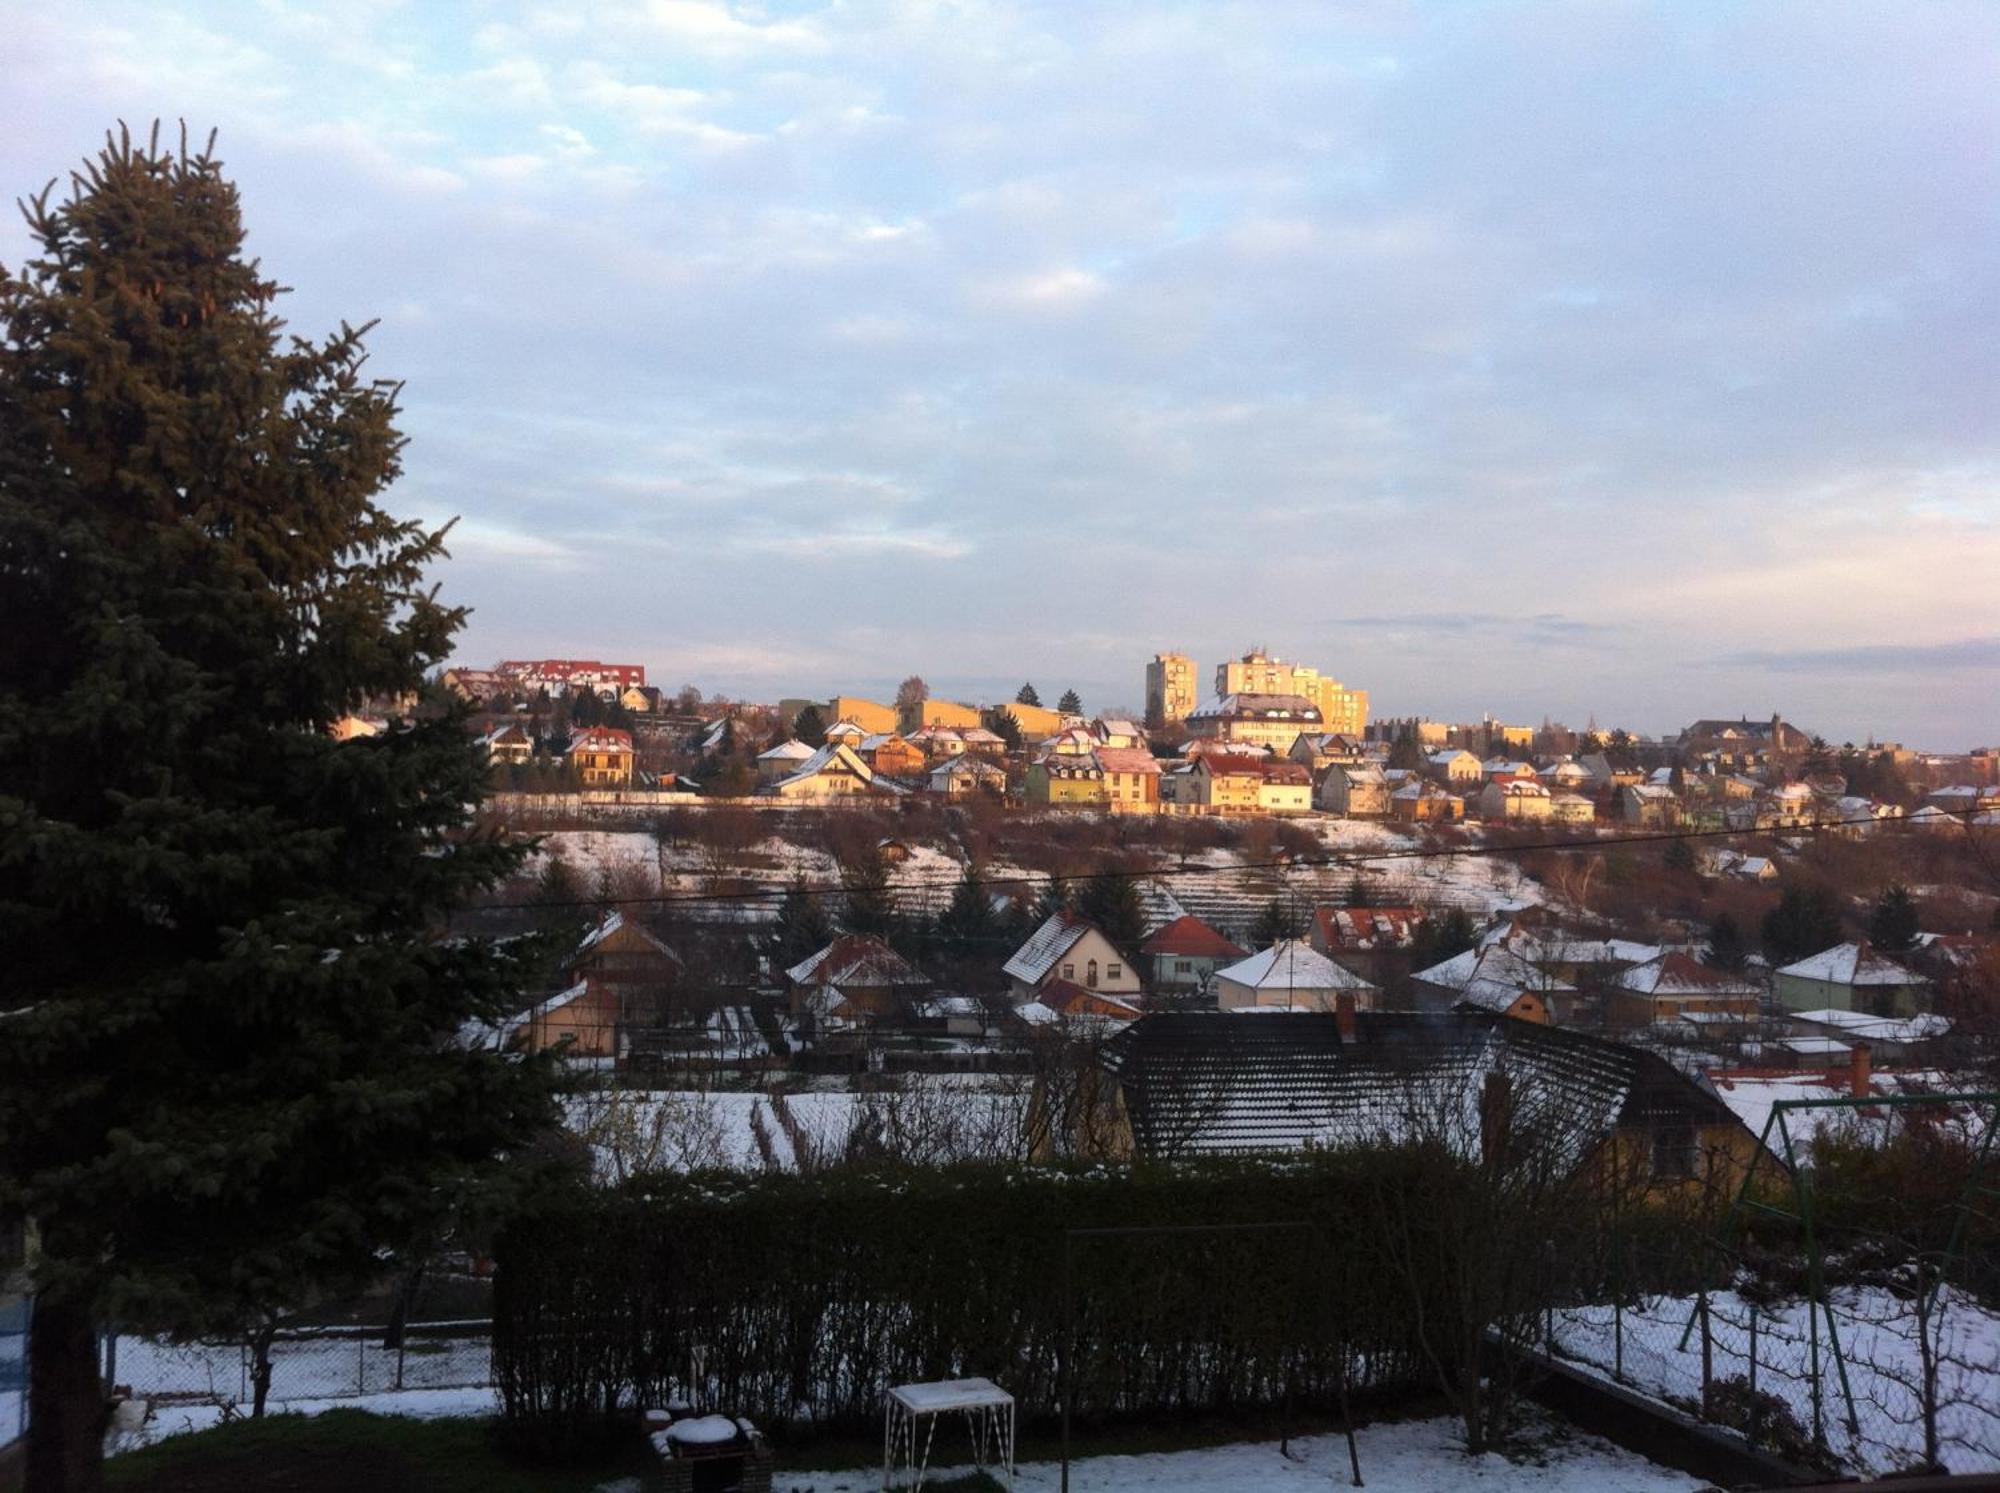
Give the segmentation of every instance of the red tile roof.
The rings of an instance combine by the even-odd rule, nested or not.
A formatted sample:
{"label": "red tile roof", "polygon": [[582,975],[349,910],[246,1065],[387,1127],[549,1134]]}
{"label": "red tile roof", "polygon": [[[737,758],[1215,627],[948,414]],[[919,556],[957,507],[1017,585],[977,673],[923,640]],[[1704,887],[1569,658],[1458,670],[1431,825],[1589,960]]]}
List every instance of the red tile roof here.
{"label": "red tile roof", "polygon": [[1239,959],[1246,956],[1248,951],[1235,945],[1211,927],[1192,915],[1184,915],[1157,929],[1141,947],[1142,954],[1193,957]]}

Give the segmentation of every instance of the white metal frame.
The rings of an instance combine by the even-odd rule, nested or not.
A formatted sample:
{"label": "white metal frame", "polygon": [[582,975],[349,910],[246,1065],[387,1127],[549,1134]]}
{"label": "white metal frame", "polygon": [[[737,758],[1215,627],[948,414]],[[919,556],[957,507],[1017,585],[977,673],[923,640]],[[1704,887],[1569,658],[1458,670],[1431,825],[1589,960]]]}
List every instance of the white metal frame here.
{"label": "white metal frame", "polygon": [[[912,1493],[924,1486],[939,1416],[963,1413],[972,1442],[975,1466],[985,1467],[989,1446],[995,1455],[991,1470],[1004,1472],[1005,1485],[1014,1488],[1015,1456],[1015,1402],[1013,1396],[986,1379],[971,1379],[892,1387],[884,1398],[884,1456],[882,1489],[902,1487],[905,1474]],[[954,1390],[946,1404],[927,1404],[919,1390]],[[928,1420],[924,1428],[919,1449],[919,1423]]]}

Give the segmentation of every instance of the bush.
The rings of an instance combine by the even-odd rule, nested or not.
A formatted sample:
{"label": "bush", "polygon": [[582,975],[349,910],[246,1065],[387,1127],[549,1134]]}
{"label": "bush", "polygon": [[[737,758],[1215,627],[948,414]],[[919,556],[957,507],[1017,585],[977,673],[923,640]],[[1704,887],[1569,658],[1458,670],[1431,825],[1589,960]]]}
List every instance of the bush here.
{"label": "bush", "polygon": [[1345,1371],[1357,1389],[1416,1384],[1423,1376],[1403,1295],[1383,1286],[1384,1269],[1361,1217],[1384,1184],[1369,1168],[1423,1166],[1405,1152],[1384,1152],[1269,1163],[1217,1162],[1126,1169],[986,1166],[745,1178],[719,1175],[649,1179],[622,1192],[573,1194],[512,1225],[498,1244],[493,1367],[509,1423],[541,1451],[570,1452],[598,1444],[620,1411],[678,1395],[770,1426],[856,1431],[875,1425],[887,1384],[974,1374],[992,1375],[1016,1395],[1024,1418],[1050,1417],[1059,1409],[1064,1230],[1079,1227],[1307,1220],[1318,1230],[1082,1238],[1073,1243],[1077,1410],[1083,1415],[1202,1411],[1278,1403],[1289,1380],[1304,1404],[1333,1405]]}

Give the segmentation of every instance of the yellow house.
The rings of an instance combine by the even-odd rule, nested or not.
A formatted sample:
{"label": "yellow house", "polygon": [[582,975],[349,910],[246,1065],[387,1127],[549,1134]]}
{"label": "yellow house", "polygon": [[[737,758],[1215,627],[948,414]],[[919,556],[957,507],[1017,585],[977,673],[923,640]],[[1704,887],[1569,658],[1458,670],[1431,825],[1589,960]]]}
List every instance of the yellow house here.
{"label": "yellow house", "polygon": [[861,728],[864,734],[876,734],[894,732],[900,727],[894,707],[860,697],[835,695],[827,704],[823,718],[828,722],[851,721]]}
{"label": "yellow house", "polygon": [[589,788],[618,788],[631,785],[633,772],[634,754],[631,734],[625,730],[602,726],[593,726],[580,731],[572,738],[567,758],[582,786]]}
{"label": "yellow house", "polygon": [[1077,807],[1103,807],[1107,801],[1105,773],[1094,754],[1048,753],[1029,764],[1024,785],[1024,799],[1028,804]]}

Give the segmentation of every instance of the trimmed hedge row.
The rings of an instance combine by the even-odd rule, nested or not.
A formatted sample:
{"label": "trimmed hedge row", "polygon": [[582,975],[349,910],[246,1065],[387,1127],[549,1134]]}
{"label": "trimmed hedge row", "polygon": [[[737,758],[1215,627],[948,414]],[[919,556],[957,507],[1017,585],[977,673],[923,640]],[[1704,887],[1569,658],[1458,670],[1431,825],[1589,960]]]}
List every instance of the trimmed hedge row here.
{"label": "trimmed hedge row", "polygon": [[1381,1169],[1423,1165],[1408,1153],[1380,1151],[1288,1160],[1073,1169],[977,1166],[800,1176],[655,1178],[621,1191],[569,1195],[512,1224],[498,1244],[493,1365],[508,1419],[552,1449],[590,1438],[622,1408],[683,1396],[773,1425],[852,1430],[879,1424],[883,1388],[894,1383],[984,1374],[1006,1385],[1030,1419],[1060,1410],[1065,1230],[1305,1221],[1312,1229],[1081,1237],[1072,1246],[1076,1407],[1084,1414],[1211,1410],[1279,1403],[1289,1386],[1301,1404],[1336,1404],[1344,1374],[1355,1391],[1416,1384],[1425,1372],[1411,1333],[1407,1288],[1393,1283],[1366,1223],[1370,1193],[1397,1180]]}

